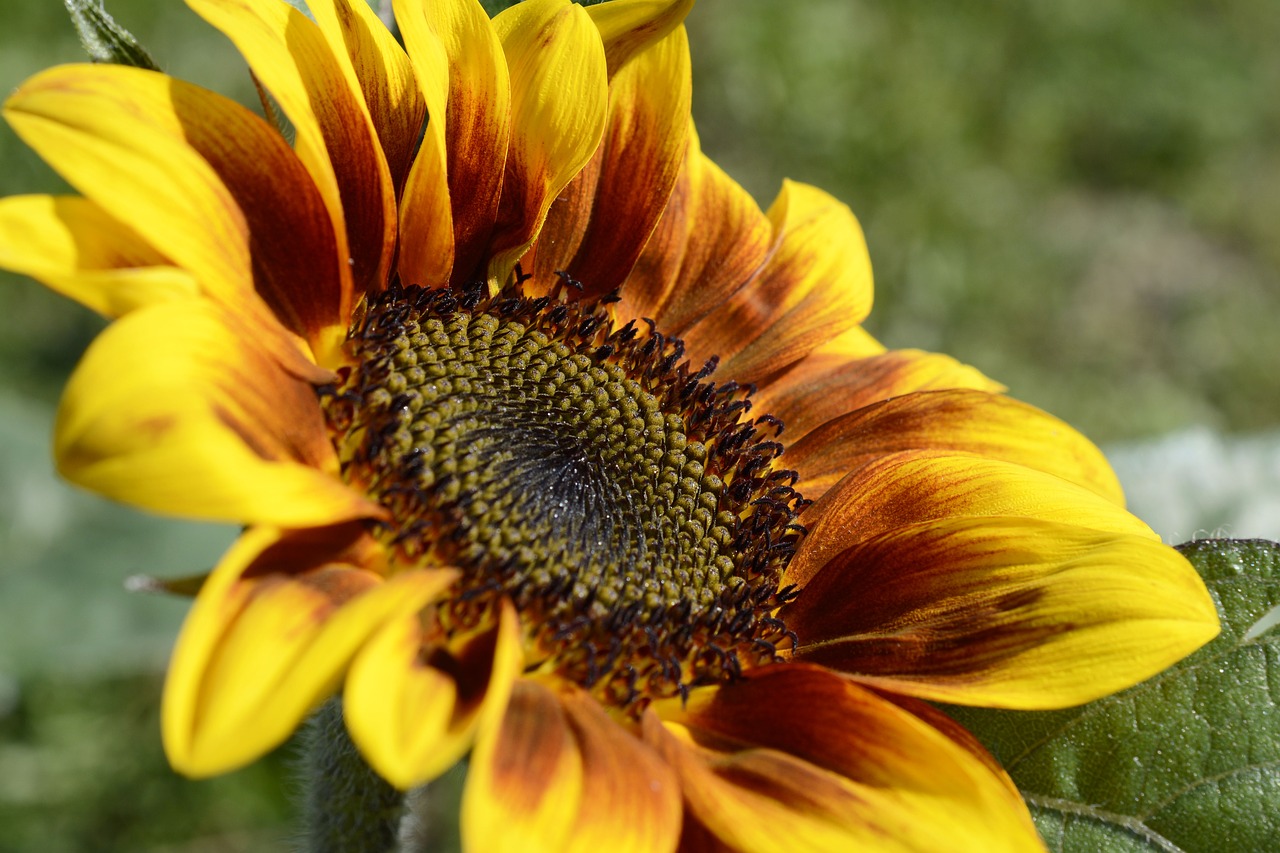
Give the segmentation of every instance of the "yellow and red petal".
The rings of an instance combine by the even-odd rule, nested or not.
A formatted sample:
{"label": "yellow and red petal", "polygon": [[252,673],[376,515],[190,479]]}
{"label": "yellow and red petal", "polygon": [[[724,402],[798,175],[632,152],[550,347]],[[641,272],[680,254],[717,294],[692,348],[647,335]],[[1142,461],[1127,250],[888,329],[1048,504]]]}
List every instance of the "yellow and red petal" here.
{"label": "yellow and red petal", "polygon": [[667,36],[634,57],[610,80],[608,121],[600,149],[599,177],[594,186],[594,203],[576,229],[581,235],[580,245],[566,269],[585,286],[584,298],[600,297],[619,287],[633,268],[670,198],[685,155],[690,124],[691,74],[687,35],[683,27],[674,28]]}
{"label": "yellow and red petal", "polygon": [[793,442],[817,427],[837,417],[870,405],[915,392],[957,389],[972,389],[995,393],[1005,390],[1004,386],[985,376],[979,371],[946,355],[915,350],[884,350],[851,340],[856,335],[866,335],[860,326],[842,335],[840,352],[831,352],[836,347],[824,347],[814,352],[778,377],[763,384],[753,398],[756,410],[769,413],[785,422],[788,441]]}
{"label": "yellow and red petal", "polygon": [[340,482],[334,449],[327,434],[311,382],[285,369],[259,336],[263,330],[247,328],[211,301],[196,299],[164,303],[135,311],[112,324],[94,341],[69,381],[55,424],[55,453],[61,473],[75,483],[115,499],[160,512],[196,518],[300,527],[380,515],[380,507]]}
{"label": "yellow and red petal", "polygon": [[[445,118],[450,89],[449,59],[443,41],[433,30],[421,0],[395,0],[395,15],[408,51],[427,114],[427,124],[407,179],[400,205],[398,271],[402,282],[424,286],[438,286],[448,281],[455,259],[454,228],[448,179],[449,171]],[[463,5],[446,1],[431,6],[447,10]]]}
{"label": "yellow and red petal", "polygon": [[969,389],[914,393],[862,407],[811,430],[798,440],[790,434],[785,458],[787,466],[799,472],[802,491],[808,499],[815,500],[849,472],[888,454],[913,450],[961,451],[1017,464],[1062,478],[1123,507],[1124,499],[1120,483],[1100,450],[1067,424],[1030,405],[999,395]]}
{"label": "yellow and red petal", "polygon": [[377,133],[393,185],[398,193],[406,180],[426,115],[426,107],[407,55],[367,2],[360,0],[312,0],[307,4],[335,56],[356,82]]}
{"label": "yellow and red petal", "polygon": [[740,851],[847,850],[935,851],[940,850],[1041,850],[1040,841],[1017,792],[987,764],[919,718],[834,673],[799,663],[758,670],[742,681],[723,688],[695,692],[684,711],[674,702],[663,707],[664,724],[651,712],[644,721],[646,736],[678,771],[689,813],[727,848]]}
{"label": "yellow and red petal", "polygon": [[566,0],[527,0],[500,13],[492,22],[503,47],[511,78],[511,132],[496,224],[490,248],[489,277],[491,285],[504,282],[514,265],[536,237],[551,203],[594,155],[604,132],[608,102],[606,62],[599,34],[583,8]]}
{"label": "yellow and red petal", "polygon": [[872,305],[872,279],[870,262],[861,228],[850,209],[822,190],[788,180],[767,214],[774,230],[770,257],[757,276],[683,336],[696,361],[713,354],[720,355],[723,374],[743,383],[757,383],[782,370],[865,319]]}
{"label": "yellow and red petal", "polygon": [[[358,83],[349,77],[314,22],[288,3],[245,0],[187,0],[189,6],[234,43],[258,79],[273,95],[294,126],[296,151],[322,195],[338,240],[338,262],[349,263],[355,290],[361,293],[380,288],[386,280],[396,238],[396,204],[390,173]],[[343,318],[350,316],[350,301],[337,308]]]}
{"label": "yellow and red petal", "polygon": [[117,317],[143,306],[172,300],[193,298],[200,293],[196,279],[152,248],[134,230],[88,199],[72,196],[11,196],[0,201],[0,267],[34,278],[54,290],[107,317]]}
{"label": "yellow and red petal", "polygon": [[880,457],[849,474],[804,512],[800,519],[809,532],[786,571],[784,582],[803,584],[840,551],[889,530],[938,519],[973,517],[1020,517],[1041,519],[1094,530],[1127,534],[1159,541],[1149,527],[1112,501],[1064,479],[1011,462],[964,453],[922,450],[899,452]]}
{"label": "yellow and red petal", "polygon": [[[178,638],[166,683],[162,707],[162,734],[171,765],[184,774],[200,777],[218,774],[245,765],[285,740],[318,703],[336,688],[349,661],[367,637],[388,620],[417,609],[446,588],[456,575],[447,571],[411,570],[387,578],[360,567],[320,559],[307,567],[325,533],[308,530],[297,554],[292,551],[290,533],[263,527],[250,529],[231,549],[203,586]],[[327,531],[334,555],[350,549],[363,532],[349,524]]]}
{"label": "yellow and red petal", "polygon": [[[656,319],[664,334],[680,336],[756,275],[769,252],[771,225],[751,196],[701,152],[695,129],[691,127],[684,162],[666,208],[620,294],[617,316]],[[701,353],[694,356],[705,359],[712,353]]]}
{"label": "yellow and red petal", "polygon": [[502,715],[523,661],[517,614],[509,604],[502,605],[496,625],[478,634],[439,645],[424,641],[421,617],[413,613],[387,623],[363,648],[352,663],[344,691],[344,712],[353,740],[380,775],[402,790],[429,781],[450,768],[471,749],[478,731],[495,726]]}
{"label": "yellow and red petal", "polygon": [[597,851],[606,845],[611,850],[643,852],[675,850],[680,830],[680,797],[674,774],[653,749],[609,717],[591,696],[571,686],[560,692],[531,679],[517,682],[499,728],[478,740],[464,793],[462,829],[467,848],[490,851]]}
{"label": "yellow and red petal", "polygon": [[61,66],[31,78],[7,104],[6,114],[15,127],[64,177],[115,219],[125,222],[157,251],[196,277],[205,293],[241,313],[263,314],[255,289],[284,324],[307,339],[318,356],[337,344],[345,330],[346,316],[339,313],[345,269],[337,257],[335,237],[321,198],[291,149],[273,129],[243,107],[219,95],[157,73],[116,65]]}
{"label": "yellow and red petal", "polygon": [[442,199],[448,202],[447,212],[431,222],[426,212],[413,216],[416,227],[429,231],[433,246],[436,241],[435,228],[452,228],[451,282],[456,285],[484,278],[488,271],[481,269],[495,222],[506,162],[511,119],[511,81],[502,45],[484,9],[477,0],[443,0],[427,3],[417,0],[395,0],[395,12],[428,102],[427,136],[414,168],[426,170],[438,182],[437,174],[446,176],[448,192],[431,197],[425,183],[418,202],[425,211]]}
{"label": "yellow and red petal", "polygon": [[1059,708],[1090,701],[1148,678],[1211,640],[1219,631],[1215,606],[1196,571],[1174,550],[1151,539],[1029,518],[954,518],[894,530],[850,548],[826,565],[781,615],[800,640],[796,658],[840,670],[876,688],[937,701],[1025,709]]}
{"label": "yellow and red petal", "polygon": [[683,22],[695,0],[613,0],[587,7],[587,11],[600,32],[606,55],[609,75],[611,80],[630,59],[665,37]]}

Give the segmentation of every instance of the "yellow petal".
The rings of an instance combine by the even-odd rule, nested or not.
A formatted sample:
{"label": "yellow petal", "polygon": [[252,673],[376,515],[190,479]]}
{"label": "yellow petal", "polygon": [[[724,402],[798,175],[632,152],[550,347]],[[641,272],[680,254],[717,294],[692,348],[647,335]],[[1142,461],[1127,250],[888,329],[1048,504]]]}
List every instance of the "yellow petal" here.
{"label": "yellow petal", "polygon": [[[4,115],[18,135],[74,186],[114,218],[127,223],[154,248],[194,275],[204,288],[228,302],[247,297],[252,281],[246,222],[234,198],[212,168],[184,138],[183,113],[199,113],[222,105],[211,98],[194,105],[177,103],[167,95],[169,78],[139,69],[83,65],[56,67],[30,78],[5,104]],[[186,95],[189,90],[176,85],[174,95]]]}
{"label": "yellow petal", "polygon": [[[396,205],[390,174],[374,127],[356,81],[349,77],[314,23],[288,3],[245,0],[188,0],[188,5],[235,44],[259,80],[270,91],[295,127],[297,153],[321,192],[339,240],[339,257],[349,258],[355,287],[360,292],[379,289],[385,283],[395,245]],[[349,316],[351,305],[343,305],[344,316]]]}
{"label": "yellow petal", "polygon": [[[397,264],[402,282],[428,287],[440,286],[448,281],[455,257],[454,233],[448,177],[448,152],[446,132],[446,106],[449,100],[450,84],[449,58],[442,40],[433,29],[421,0],[394,0],[395,15],[409,53],[428,117],[428,121],[404,191],[400,212],[401,243]],[[446,0],[430,5],[456,11],[458,4]]]}
{"label": "yellow petal", "polygon": [[[701,152],[695,130],[691,128],[683,166],[665,210],[620,294],[619,317],[652,317],[665,335],[684,335],[688,327],[716,309],[757,273],[769,250],[770,224],[751,196]],[[691,360],[698,366],[715,352],[690,351]]]}
{"label": "yellow petal", "polygon": [[128,225],[156,250],[194,275],[206,294],[241,313],[266,315],[260,296],[284,325],[307,340],[321,357],[344,335],[348,318],[341,306],[350,300],[349,274],[319,193],[295,155],[278,133],[243,107],[219,95],[156,73],[115,65],[57,67],[30,80],[9,105],[17,127],[35,127],[31,141],[37,148],[55,138],[63,141],[45,153],[49,161],[107,213]]}
{"label": "yellow petal", "polygon": [[952,703],[1028,709],[1052,709],[1083,703],[1127,687],[1161,671],[1215,637],[1219,629],[1215,607],[1197,572],[1177,551],[1145,537],[1103,532],[1033,518],[944,519],[890,532],[849,549],[822,569],[781,616],[800,638],[797,658],[842,670],[879,689]]}
{"label": "yellow petal", "polygon": [[619,287],[633,268],[670,198],[686,152],[690,124],[691,76],[687,34],[681,26],[636,56],[610,81],[608,121],[600,149],[600,168],[593,194],[574,229],[581,244],[567,267],[570,275],[584,284],[583,299],[604,295]]}
{"label": "yellow petal", "polygon": [[552,853],[566,849],[584,793],[584,773],[578,748],[561,703],[549,688],[525,679],[516,682],[500,724],[477,740],[464,791],[461,822],[466,847],[473,850]]}
{"label": "yellow petal", "polygon": [[119,500],[159,512],[212,520],[306,526],[379,515],[382,510],[338,479],[337,463],[311,383],[284,369],[260,339],[261,331],[248,329],[210,301],[195,299],[161,304],[135,311],[114,323],[93,342],[68,384],[55,426],[55,454],[62,474],[77,484]]}
{"label": "yellow petal", "polygon": [[148,304],[195,297],[200,292],[194,278],[150,247],[137,233],[89,200],[71,196],[15,196],[0,200],[0,267],[24,274],[108,317],[116,317]]}
{"label": "yellow petal", "polygon": [[1039,839],[1018,793],[983,761],[917,717],[835,674],[800,663],[757,670],[744,681],[722,688],[695,692],[685,710],[676,703],[664,703],[665,725],[652,713],[644,720],[646,735],[679,771],[689,814],[727,848],[740,851],[839,850],[914,851],[925,853],[942,850],[1020,851],[1041,850]]}
{"label": "yellow petal", "polygon": [[665,37],[683,22],[695,0],[613,0],[586,8],[599,31],[605,48],[609,74],[611,78],[633,57],[652,44]]}
{"label": "yellow petal", "polygon": [[311,0],[308,5],[332,52],[347,73],[349,80],[354,80],[375,127],[389,170],[393,186],[400,189],[406,179],[426,114],[426,108],[407,55],[366,1],[360,0]]}
{"label": "yellow petal", "polygon": [[869,405],[823,424],[797,441],[790,434],[785,463],[800,473],[803,494],[814,501],[844,475],[885,454],[918,449],[966,452],[1014,463],[1057,476],[1122,506],[1125,502],[1119,482],[1100,450],[1069,425],[1028,404],[983,391],[953,390],[909,394]]}
{"label": "yellow petal", "polygon": [[[872,347],[873,339],[859,326],[842,335],[837,345],[816,350],[780,376],[765,383],[753,397],[753,411],[767,412],[785,421],[787,439],[792,443],[815,428],[839,416],[882,401],[914,392],[966,388],[994,392],[1005,391],[1004,386],[984,376],[981,372],[946,355],[915,350],[884,351],[883,347]],[[854,336],[863,337],[864,343],[853,342]]]}
{"label": "yellow petal", "polygon": [[958,452],[908,451],[886,455],[866,464],[840,481],[800,517],[809,532],[786,571],[787,583],[804,583],[829,559],[854,544],[890,530],[936,519],[991,516],[1018,516],[1159,540],[1147,525],[1110,500],[1065,480],[1015,463]]}
{"label": "yellow petal", "polygon": [[561,701],[582,760],[585,796],[565,849],[566,853],[593,853],[606,847],[613,853],[658,853],[675,849],[680,837],[682,807],[679,784],[673,769],[649,745],[609,716],[595,699],[584,691],[573,689],[561,694]]}
{"label": "yellow petal", "polygon": [[511,76],[511,135],[489,269],[490,283],[502,282],[537,234],[552,202],[595,153],[604,131],[608,102],[606,62],[598,31],[583,8],[566,0],[527,0],[502,12],[492,22],[501,41]]}
{"label": "yellow petal", "polygon": [[[452,572],[416,570],[400,573],[385,581],[365,569],[319,562],[309,571],[282,573],[272,571],[274,558],[289,548],[289,535],[272,528],[253,528],[236,543],[203,587],[178,639],[165,688],[162,710],[162,731],[169,760],[183,774],[200,777],[218,774],[245,765],[285,740],[312,709],[336,688],[351,657],[372,632],[389,620],[421,607],[455,578]],[[335,537],[335,551],[343,547],[342,537]]]}
{"label": "yellow petal", "polygon": [[381,776],[403,790],[431,780],[460,760],[471,748],[479,730],[497,725],[523,663],[518,621],[514,608],[504,603],[497,625],[479,635],[450,643],[445,647],[424,646],[422,625],[416,613],[388,623],[365,646],[353,661],[344,692],[345,714],[354,741]]}
{"label": "yellow petal", "polygon": [[865,319],[872,305],[872,279],[870,262],[861,228],[849,208],[821,190],[788,180],[767,214],[775,230],[770,258],[757,276],[684,336],[692,352],[720,355],[723,376],[743,383],[756,382],[799,360],[817,347]]}
{"label": "yellow petal", "polygon": [[448,63],[448,91],[446,121],[449,190],[455,241],[455,257],[451,282],[456,285],[481,280],[488,274],[484,266],[497,215],[506,165],[512,115],[512,93],[507,61],[500,38],[478,0],[442,0],[424,4],[427,22],[443,46]]}

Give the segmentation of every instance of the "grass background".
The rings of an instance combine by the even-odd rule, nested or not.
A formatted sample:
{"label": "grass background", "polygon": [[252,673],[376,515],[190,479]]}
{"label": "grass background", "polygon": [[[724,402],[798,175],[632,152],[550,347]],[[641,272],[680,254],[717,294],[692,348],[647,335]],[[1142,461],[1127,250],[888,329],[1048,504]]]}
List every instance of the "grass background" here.
{"label": "grass background", "polygon": [[[1019,5],[852,0],[700,0],[689,21],[694,60],[695,113],[705,149],[767,207],[783,176],[818,184],[851,204],[866,230],[877,278],[877,305],[868,326],[889,345],[945,350],[1009,384],[1014,395],[1053,411],[1116,451],[1137,503],[1180,491],[1219,496],[1221,507],[1276,506],[1240,494],[1239,483],[1280,495],[1280,331],[1280,51],[1280,8],[1270,1],[1033,0]],[[210,565],[233,531],[153,519],[72,491],[50,475],[48,429],[60,386],[101,321],[30,282],[0,276],[0,693],[0,851],[283,851],[289,841],[287,750],[241,773],[201,783],[174,778],[159,751],[156,719],[161,669],[184,603],[124,595],[120,581],[136,571],[183,575]],[[141,39],[168,72],[254,104],[249,78],[230,45],[180,4],[158,0],[110,0],[109,10]],[[0,92],[44,67],[82,56],[60,2],[6,0],[0,18]],[[64,185],[5,128],[0,128],[0,194],[57,191]],[[1214,528],[1225,517],[1194,508],[1179,514],[1169,536]],[[1280,537],[1279,522],[1255,509],[1256,527],[1234,532]]]}

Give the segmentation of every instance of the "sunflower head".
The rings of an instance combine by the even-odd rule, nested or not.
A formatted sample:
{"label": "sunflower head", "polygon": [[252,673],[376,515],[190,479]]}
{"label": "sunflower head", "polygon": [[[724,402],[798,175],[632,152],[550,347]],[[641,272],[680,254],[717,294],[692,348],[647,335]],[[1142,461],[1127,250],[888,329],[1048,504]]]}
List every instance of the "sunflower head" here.
{"label": "sunflower head", "polygon": [[203,584],[177,643],[165,691],[162,734],[174,767],[196,777],[240,767],[287,738],[316,705],[341,689],[346,728],[375,771],[402,789],[430,780],[470,753],[462,831],[474,849],[580,849],[623,837],[636,849],[849,849],[1034,849],[1039,843],[1017,791],[979,744],[919,699],[1020,708],[1065,707],[1129,685],[1185,655],[1217,633],[1215,608],[1191,566],[1125,510],[1116,478],[1095,446],[1060,421],[1003,395],[1003,387],[945,355],[885,348],[860,328],[872,304],[871,264],[854,214],[824,191],[788,180],[765,212],[701,151],[690,117],[690,61],[681,0],[614,0],[584,8],[564,0],[525,0],[491,19],[476,0],[395,0],[398,41],[361,0],[313,0],[310,18],[280,0],[187,0],[231,40],[297,131],[292,143],[250,109],[152,70],[68,65],[32,77],[5,104],[5,117],[82,195],[0,201],[0,261],[113,318],[68,383],[54,438],[60,470],[75,483],[155,511],[242,523],[246,530]]}

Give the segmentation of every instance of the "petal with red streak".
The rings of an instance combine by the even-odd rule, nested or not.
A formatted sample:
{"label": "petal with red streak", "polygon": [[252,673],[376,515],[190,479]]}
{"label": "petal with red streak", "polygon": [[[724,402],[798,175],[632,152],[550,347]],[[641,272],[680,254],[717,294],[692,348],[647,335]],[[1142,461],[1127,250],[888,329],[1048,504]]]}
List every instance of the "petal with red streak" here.
{"label": "petal with red streak", "polygon": [[[1004,386],[986,377],[976,369],[943,354],[912,350],[877,351],[850,357],[843,352],[835,354],[824,348],[812,353],[780,376],[764,384],[753,397],[756,409],[768,412],[785,421],[787,438],[793,442],[819,425],[860,408],[914,392],[953,389],[973,389],[992,392],[1004,391]],[[861,327],[855,327],[854,332],[862,332]]]}
{"label": "petal with red streak", "polygon": [[1053,475],[1083,487],[1123,507],[1124,500],[1119,481],[1099,449],[1069,425],[1028,404],[983,391],[955,390],[914,393],[869,405],[825,423],[797,440],[791,434],[786,453],[786,464],[800,473],[801,488],[806,497],[814,501],[847,473],[890,453],[912,450],[960,451],[1018,464]]}
{"label": "petal with red streak", "polygon": [[690,125],[691,77],[687,35],[679,26],[667,36],[631,60],[610,82],[608,123],[601,143],[602,157],[589,221],[576,254],[568,268],[571,275],[585,285],[587,298],[604,295],[618,287],[632,270],[669,200],[685,154]]}
{"label": "petal with red streak", "polygon": [[666,724],[650,713],[645,720],[646,735],[679,771],[689,812],[729,848],[744,851],[876,849],[894,851],[979,850],[1040,850],[1039,838],[1017,793],[982,761],[925,722],[842,677],[815,667],[793,664],[760,670],[734,685],[693,694],[686,710],[669,706],[662,711]]}
{"label": "petal with red streak", "polygon": [[504,282],[514,265],[537,235],[552,202],[593,156],[604,132],[608,100],[606,63],[599,33],[582,7],[565,0],[526,0],[493,18],[493,26],[501,40],[511,77],[511,132],[497,220],[490,249],[489,276],[491,285]]}
{"label": "petal with red streak", "polygon": [[877,688],[936,701],[1026,709],[1052,709],[1083,703],[1130,686],[1166,668],[1218,634],[1216,609],[1198,574],[1177,551],[1145,537],[1087,529],[1035,518],[945,519],[891,531],[846,550],[826,565],[802,590],[798,599],[779,614],[800,639],[795,657],[844,671]]}
{"label": "petal with red streak", "polygon": [[762,381],[863,320],[870,311],[872,300],[871,266],[861,228],[849,208],[819,189],[787,180],[768,214],[774,233],[770,258],[758,275],[684,336],[691,351],[719,355],[724,376],[743,383]]}
{"label": "petal with red streak", "polygon": [[498,851],[551,850],[569,853],[591,853],[606,845],[612,850],[640,853],[674,850],[679,837],[681,816],[679,788],[673,773],[652,748],[608,716],[596,700],[576,687],[562,687],[560,692],[533,680],[518,681],[500,728],[478,741],[463,802],[463,834],[469,848]]}
{"label": "petal with red streak", "polygon": [[893,453],[874,459],[841,480],[800,516],[808,532],[786,571],[785,582],[803,584],[840,551],[888,530],[937,519],[994,516],[1036,518],[1075,526],[1160,540],[1147,525],[1110,500],[1061,478],[1011,462],[964,453],[924,450]]}
{"label": "petal with red streak", "polygon": [[[769,251],[770,223],[750,195],[701,152],[695,130],[691,126],[684,162],[666,207],[621,292],[622,301],[616,313],[624,318],[647,317],[656,320],[663,334],[679,336],[757,274]],[[694,351],[691,356],[699,364],[715,352]]]}
{"label": "petal with red streak", "polygon": [[[338,240],[339,258],[347,260],[357,293],[379,290],[385,283],[396,241],[396,204],[390,173],[357,80],[346,72],[316,25],[301,12],[284,2],[261,3],[250,0],[186,0],[189,6],[234,43],[256,76],[273,95],[295,128],[297,152],[323,197]],[[350,316],[351,304],[340,306],[343,317]]]}

